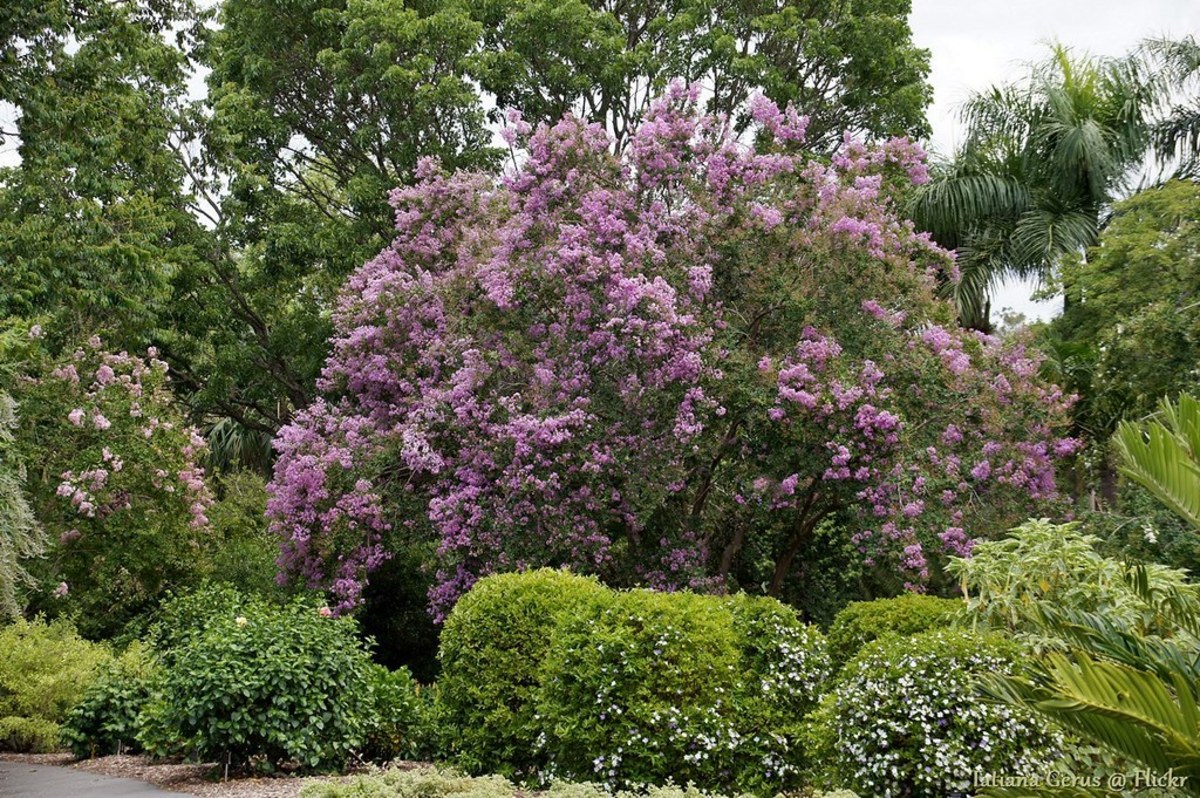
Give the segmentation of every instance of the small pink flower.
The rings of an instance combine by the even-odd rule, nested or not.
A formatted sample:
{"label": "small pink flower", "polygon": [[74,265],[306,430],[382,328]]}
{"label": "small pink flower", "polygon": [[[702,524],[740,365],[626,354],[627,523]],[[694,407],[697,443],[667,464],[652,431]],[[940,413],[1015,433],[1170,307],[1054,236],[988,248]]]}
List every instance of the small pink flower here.
{"label": "small pink flower", "polygon": [[69,592],[69,585],[65,582],[60,582],[59,584],[53,592],[53,595],[57,598],[63,598],[67,596]]}
{"label": "small pink flower", "polygon": [[43,330],[41,325],[35,324],[30,328],[29,333],[29,338],[32,340],[40,339],[43,335]]}
{"label": "small pink flower", "polygon": [[332,609],[327,606],[324,606],[318,609],[318,614],[320,617],[327,618],[332,617],[333,613]]}
{"label": "small pink flower", "polygon": [[79,408],[75,408],[68,415],[68,419],[72,425],[79,427],[82,426],[83,420],[85,414],[83,410]]}

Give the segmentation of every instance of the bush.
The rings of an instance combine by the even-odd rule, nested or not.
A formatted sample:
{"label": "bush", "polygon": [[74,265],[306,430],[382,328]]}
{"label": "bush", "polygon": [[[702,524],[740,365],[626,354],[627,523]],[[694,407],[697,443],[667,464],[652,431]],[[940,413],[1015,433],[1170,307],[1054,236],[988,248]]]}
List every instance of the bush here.
{"label": "bush", "polygon": [[[387,770],[377,774],[359,776],[347,782],[311,784],[301,790],[301,798],[443,798],[448,795],[457,798],[516,798],[519,792],[516,786],[499,776],[466,777],[447,769],[419,768],[411,770]],[[691,786],[681,787],[671,785],[647,788],[643,791],[610,793],[596,784],[559,782],[542,794],[546,798],[722,798]],[[827,798],[856,798],[851,792],[828,794]]]}
{"label": "bush", "polygon": [[58,749],[59,727],[67,713],[82,697],[110,655],[105,647],[82,639],[70,623],[61,619],[48,623],[40,619],[31,622],[20,619],[0,629],[0,717],[4,730],[2,746],[11,746],[20,750],[54,750]]}
{"label": "bush", "polygon": [[140,715],[154,695],[154,681],[159,671],[147,648],[140,644],[134,644],[119,658],[104,666],[79,703],[68,714],[63,729],[63,740],[79,758],[139,750]]}
{"label": "bush", "polygon": [[359,776],[349,782],[339,783],[319,783],[307,785],[301,790],[301,798],[442,798],[449,795],[458,798],[515,798],[517,790],[513,784],[500,776],[468,777],[451,770],[428,768],[409,770],[390,769],[374,775]]}
{"label": "bush", "polygon": [[[371,661],[351,619],[327,617],[327,611],[301,599],[279,608],[257,597],[240,597],[227,589],[217,591],[202,630],[183,630],[175,638],[179,645],[165,657],[160,695],[147,710],[148,728],[142,739],[160,752],[164,740],[176,740],[201,760],[231,762],[235,767],[327,769],[341,768],[375,722],[368,672]],[[205,593],[187,598],[165,612],[166,617],[191,618],[205,604]],[[240,607],[236,616],[230,606]]]}
{"label": "bush", "polygon": [[521,574],[501,574],[482,579],[456,604],[443,629],[439,655],[443,667],[439,685],[445,725],[459,731],[454,753],[458,763],[470,773],[494,772],[513,777],[525,777],[544,767],[545,755],[537,750],[537,740],[543,726],[535,716],[535,694],[539,685],[539,671],[547,653],[558,613],[575,613],[582,605],[604,595],[604,589],[594,580],[547,568]]}
{"label": "bush", "polygon": [[[1049,643],[1042,617],[1043,608],[1100,614],[1110,621],[1141,635],[1173,636],[1179,633],[1178,625],[1140,597],[1127,581],[1133,570],[1129,564],[1102,556],[1096,550],[1097,538],[1082,533],[1077,523],[1057,525],[1043,519],[1031,520],[1012,530],[1008,539],[979,543],[969,559],[953,559],[949,568],[961,581],[967,596],[967,612],[972,621],[987,628],[1027,636],[1039,642]],[[1158,595],[1177,593],[1198,600],[1197,588],[1188,583],[1186,572],[1155,564],[1144,565],[1147,586]]]}
{"label": "bush", "polygon": [[909,593],[893,598],[850,603],[836,615],[828,631],[829,653],[836,667],[840,667],[854,657],[864,645],[888,634],[910,636],[944,627],[952,623],[963,607],[962,601]]}
{"label": "bush", "polygon": [[418,694],[419,687],[406,668],[393,671],[379,664],[370,664],[367,673],[371,696],[373,724],[367,729],[362,754],[367,760],[378,762],[386,762],[396,759],[417,757],[425,750],[425,741],[422,737],[422,714],[427,711],[426,704]]}
{"label": "bush", "polygon": [[47,719],[16,716],[0,717],[0,750],[5,750],[23,753],[52,753],[61,749],[60,725]]}
{"label": "bush", "polygon": [[1060,742],[1031,717],[1005,705],[983,702],[975,689],[975,677],[987,673],[1012,673],[1021,651],[1010,640],[959,630],[929,632],[908,638],[886,636],[864,647],[844,669],[839,685],[825,696],[811,720],[811,754],[822,766],[817,779],[883,798],[934,796],[968,792],[974,773],[1034,773],[1048,771]]}
{"label": "bush", "polygon": [[541,741],[549,754],[548,777],[603,781],[609,788],[679,781],[710,789],[731,788],[769,794],[796,785],[803,762],[799,721],[812,705],[829,670],[820,633],[801,624],[793,612],[771,599],[729,598],[635,590],[594,601],[573,617],[564,618],[554,637],[545,668],[540,710],[544,731]]}

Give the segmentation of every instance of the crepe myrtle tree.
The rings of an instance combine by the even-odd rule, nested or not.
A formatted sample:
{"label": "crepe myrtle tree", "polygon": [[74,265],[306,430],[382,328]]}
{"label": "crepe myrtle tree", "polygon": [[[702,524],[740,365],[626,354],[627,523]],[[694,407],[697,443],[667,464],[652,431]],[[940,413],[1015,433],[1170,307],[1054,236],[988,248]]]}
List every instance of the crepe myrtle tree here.
{"label": "crepe myrtle tree", "polygon": [[281,431],[268,510],[287,571],[335,593],[344,611],[359,602],[366,575],[407,540],[434,538],[440,560],[430,608],[440,617],[481,574],[545,565],[566,566],[621,584],[721,590],[750,551],[769,553],[767,591],[777,595],[823,519],[838,515],[864,558],[920,590],[936,557],[968,552],[975,537],[996,533],[1055,499],[1054,462],[1077,445],[1058,436],[1069,399],[1037,378],[1038,359],[1022,345],[955,328],[953,307],[934,298],[935,282],[956,275],[954,259],[895,213],[904,193],[927,178],[922,150],[903,138],[868,147],[848,138],[829,164],[802,156],[806,118],[759,97],[751,103],[757,146],[734,137],[725,119],[696,114],[697,90],[677,83],[650,109],[622,155],[614,155],[605,131],[571,117],[535,129],[511,113],[506,136],[513,149],[513,169],[500,180],[422,162],[417,185],[393,192],[397,234],[392,244],[348,279],[335,315],[336,335],[319,386],[324,396]]}

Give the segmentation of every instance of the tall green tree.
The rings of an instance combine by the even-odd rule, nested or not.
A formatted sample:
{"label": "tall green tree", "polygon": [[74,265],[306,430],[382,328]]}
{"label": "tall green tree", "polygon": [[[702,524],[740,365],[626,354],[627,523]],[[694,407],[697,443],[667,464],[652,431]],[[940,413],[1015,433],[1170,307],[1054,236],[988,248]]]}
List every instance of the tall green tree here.
{"label": "tall green tree", "polygon": [[846,131],[873,137],[928,134],[925,109],[931,99],[928,52],[913,45],[908,19],[912,4],[906,0],[827,0],[798,4],[759,0],[633,0],[469,0],[472,16],[482,24],[484,33],[476,70],[480,84],[500,105],[521,109],[528,118],[555,120],[568,111],[606,126],[620,148],[628,139],[651,101],[675,77],[702,84],[709,93],[708,110],[730,115],[740,131],[750,123],[744,103],[753,91],[761,91],[782,107],[790,103],[810,118],[807,141],[816,152],[832,152]]}
{"label": "tall green tree", "polygon": [[432,156],[451,166],[481,167],[496,163],[478,93],[466,74],[466,60],[480,37],[480,27],[455,3],[388,0],[327,1],[227,0],[220,9],[219,27],[207,52],[210,120],[205,140],[206,176],[213,186],[211,246],[173,281],[175,313],[168,318],[162,347],[197,410],[220,420],[217,455],[241,452],[251,461],[264,461],[263,441],[311,398],[329,336],[333,297],[345,276],[379,249],[390,235],[393,214],[388,192],[411,181],[421,157]]}
{"label": "tall green tree", "polygon": [[943,245],[958,250],[962,280],[951,287],[965,325],[985,329],[990,326],[988,292],[1002,278],[1012,276],[1054,280],[1060,259],[1096,244],[1108,206],[1128,188],[1134,172],[1151,149],[1154,127],[1152,113],[1161,88],[1137,58],[1098,58],[1075,55],[1059,44],[1047,60],[1035,65],[1024,82],[992,88],[974,95],[961,112],[967,127],[966,140],[952,161],[935,170],[934,180],[914,196],[910,209],[915,221]]}
{"label": "tall green tree", "polygon": [[166,0],[149,4],[95,0],[14,0],[0,12],[0,101],[15,108],[13,128],[1,132],[8,146],[14,146],[20,163],[0,170],[0,314],[48,317],[47,332],[60,340],[104,328],[121,346],[144,345],[155,327],[157,314],[168,298],[171,276],[190,260],[201,229],[189,209],[188,177],[179,153],[190,146],[191,110],[186,100],[186,84],[203,31],[199,15],[189,0]]}
{"label": "tall green tree", "polygon": [[1161,397],[1200,390],[1200,184],[1187,180],[1175,180],[1137,193],[1113,207],[1109,223],[1085,258],[1070,258],[1063,263],[1063,278],[1078,298],[1046,329],[1046,339],[1060,373],[1060,383],[1081,397],[1073,409],[1079,433],[1094,440],[1107,441],[1122,420],[1153,413]]}

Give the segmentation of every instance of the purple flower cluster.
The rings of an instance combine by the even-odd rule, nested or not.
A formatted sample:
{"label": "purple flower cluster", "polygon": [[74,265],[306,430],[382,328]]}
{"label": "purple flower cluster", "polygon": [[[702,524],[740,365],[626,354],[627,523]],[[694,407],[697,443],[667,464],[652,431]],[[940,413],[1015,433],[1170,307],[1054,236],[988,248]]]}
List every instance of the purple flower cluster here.
{"label": "purple flower cluster", "polygon": [[[932,297],[934,278],[954,271],[952,259],[895,214],[895,185],[926,180],[920,148],[898,139],[873,148],[849,140],[830,166],[807,161],[793,147],[802,140],[806,119],[757,97],[750,108],[770,145],[760,150],[733,139],[724,120],[696,115],[697,90],[675,83],[648,113],[620,158],[601,129],[572,118],[534,129],[512,113],[505,139],[526,153],[519,168],[497,181],[478,174],[447,174],[423,160],[416,185],[393,192],[397,234],[392,244],[348,279],[334,316],[336,334],[319,385],[325,397],[301,413],[277,438],[278,459],[268,508],[287,572],[333,590],[341,612],[359,603],[364,579],[399,541],[429,536],[437,540],[440,569],[430,602],[439,616],[482,574],[550,564],[668,589],[720,587],[719,547],[736,556],[728,531],[765,506],[784,527],[833,511],[861,518],[864,555],[880,556],[881,523],[899,524],[890,539],[903,568],[918,575],[926,566],[920,543],[966,521],[965,506],[981,488],[957,472],[992,436],[1003,442],[990,478],[1031,495],[1053,494],[1052,458],[1065,447],[1052,436],[1063,399],[1036,385],[1031,357],[926,322],[949,311]],[[971,408],[986,386],[987,407]]]}

